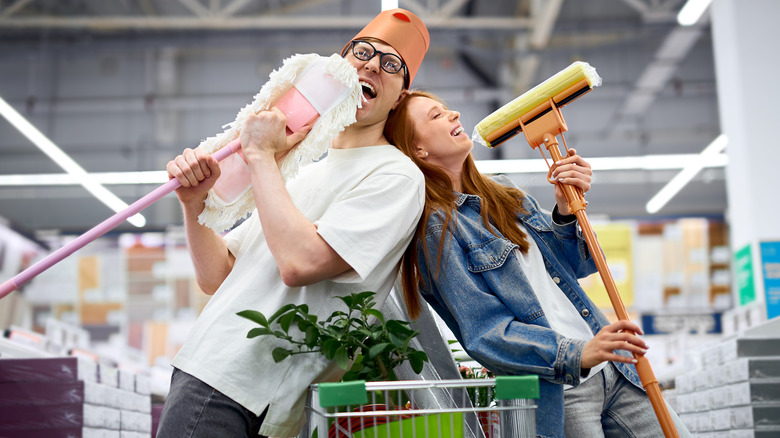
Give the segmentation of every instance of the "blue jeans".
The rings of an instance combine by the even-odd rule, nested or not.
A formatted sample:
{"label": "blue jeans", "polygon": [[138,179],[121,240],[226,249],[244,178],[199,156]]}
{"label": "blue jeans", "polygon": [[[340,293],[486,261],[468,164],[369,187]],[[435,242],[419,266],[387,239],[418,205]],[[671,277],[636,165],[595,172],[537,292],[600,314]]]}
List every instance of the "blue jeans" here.
{"label": "blue jeans", "polygon": [[[606,367],[577,387],[564,390],[565,418],[565,433],[567,437],[664,437],[663,433],[649,399],[643,391],[632,384],[618,372],[613,364],[609,363]],[[690,437],[690,433],[673,410],[666,404],[681,438]]]}
{"label": "blue jeans", "polygon": [[258,437],[259,431],[265,416],[265,412],[258,417],[228,397],[196,378],[174,367],[169,395],[166,399],[161,416],[157,434],[157,438],[185,438],[208,437],[237,437],[244,436],[254,438]]}

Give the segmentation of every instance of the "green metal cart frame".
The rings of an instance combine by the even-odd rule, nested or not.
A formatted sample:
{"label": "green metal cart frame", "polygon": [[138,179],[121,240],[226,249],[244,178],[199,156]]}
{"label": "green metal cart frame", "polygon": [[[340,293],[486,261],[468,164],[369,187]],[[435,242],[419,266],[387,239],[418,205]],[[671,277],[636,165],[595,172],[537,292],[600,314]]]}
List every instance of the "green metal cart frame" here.
{"label": "green metal cart frame", "polygon": [[536,432],[534,399],[539,397],[538,376],[499,376],[493,379],[424,380],[381,382],[362,382],[323,383],[311,385],[307,405],[307,425],[301,433],[300,438],[434,438],[534,438]]}

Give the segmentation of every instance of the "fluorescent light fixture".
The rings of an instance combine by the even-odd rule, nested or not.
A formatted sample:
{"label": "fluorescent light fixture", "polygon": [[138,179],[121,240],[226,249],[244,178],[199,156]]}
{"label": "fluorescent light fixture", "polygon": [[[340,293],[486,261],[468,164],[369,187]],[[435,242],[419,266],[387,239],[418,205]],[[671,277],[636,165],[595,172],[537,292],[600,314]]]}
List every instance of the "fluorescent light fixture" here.
{"label": "fluorescent light fixture", "polygon": [[389,9],[393,9],[398,8],[398,0],[381,0],[381,10],[384,11]]}
{"label": "fluorescent light fixture", "polygon": [[[151,184],[160,185],[166,183],[168,179],[166,171],[142,171],[138,172],[117,172],[91,173],[90,175],[94,180],[103,185],[146,185]],[[80,185],[79,180],[72,175],[63,173],[64,174],[28,174],[0,175],[0,186],[57,186]]]}
{"label": "fluorescent light fixture", "polygon": [[677,16],[678,23],[683,26],[689,26],[697,23],[712,1],[713,0],[688,0],[684,6],[681,9]]}
{"label": "fluorescent light fixture", "polygon": [[[653,155],[622,157],[596,157],[587,159],[594,171],[644,170],[648,171],[657,170],[678,170],[700,161],[700,154],[660,154]],[[548,173],[547,163],[542,159],[516,159],[514,160],[476,160],[476,166],[480,172],[492,174],[497,173],[511,174],[516,173]],[[708,167],[725,167],[728,158],[721,153],[712,157],[703,166]],[[0,179],[0,186],[3,180]]]}
{"label": "fluorescent light fixture", "polygon": [[[58,165],[75,179],[88,191],[115,212],[120,212],[129,206],[123,201],[92,178],[88,173],[34,126],[30,123],[0,96],[0,115],[4,116],[10,123]],[[127,220],[137,227],[143,227],[147,220],[140,214],[136,214]]]}
{"label": "fluorescent light fixture", "polygon": [[[649,171],[656,170],[680,170],[693,163],[700,161],[700,154],[661,154],[653,155],[622,157],[601,157],[587,158],[594,171],[645,170]],[[491,174],[510,174],[547,173],[548,169],[546,162],[542,159],[507,159],[503,160],[475,160],[476,165],[480,172]],[[160,185],[166,183],[168,179],[166,171],[140,171],[138,172],[96,172],[89,175],[99,183],[105,185]],[[77,178],[68,174],[17,174],[13,175],[0,175],[0,187],[51,186],[67,186],[80,184]],[[724,167],[727,162],[727,155],[719,154],[712,157],[705,163],[703,167]]]}
{"label": "fluorescent light fixture", "polygon": [[646,211],[651,214],[658,212],[670,200],[708,164],[714,158],[721,156],[720,152],[726,147],[728,140],[726,136],[721,134],[702,151],[695,160],[690,161],[687,166],[663,187],[646,205]]}

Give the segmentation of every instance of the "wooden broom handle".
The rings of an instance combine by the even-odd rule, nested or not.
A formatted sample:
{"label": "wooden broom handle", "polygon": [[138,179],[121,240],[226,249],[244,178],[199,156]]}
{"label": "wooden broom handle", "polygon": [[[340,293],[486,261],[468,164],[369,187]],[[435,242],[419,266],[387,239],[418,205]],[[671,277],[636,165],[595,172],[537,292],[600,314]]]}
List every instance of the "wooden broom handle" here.
{"label": "wooden broom handle", "polygon": [[[628,315],[606,261],[586,212],[583,193],[579,188],[568,184],[556,183],[561,185],[570,208],[577,218],[579,225],[607,292],[618,319],[629,321]],[[679,435],[661,393],[657,380],[647,359],[644,355],[632,354],[637,361],[635,365],[643,386],[647,393],[664,434],[665,438],[677,438]],[[547,134],[544,143],[550,153],[553,164],[564,158],[560,152],[556,136]]]}

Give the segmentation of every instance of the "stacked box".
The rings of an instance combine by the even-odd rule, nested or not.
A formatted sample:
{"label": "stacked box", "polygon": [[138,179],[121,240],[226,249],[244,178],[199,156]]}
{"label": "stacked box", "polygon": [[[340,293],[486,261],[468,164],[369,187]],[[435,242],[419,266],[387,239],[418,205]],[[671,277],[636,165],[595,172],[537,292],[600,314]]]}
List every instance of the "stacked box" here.
{"label": "stacked box", "polygon": [[740,358],[746,357],[755,358],[771,356],[777,356],[780,351],[780,338],[732,338],[721,343],[721,350],[720,354],[724,363],[730,363]]}
{"label": "stacked box", "polygon": [[128,375],[124,378],[132,380],[132,386],[126,386],[129,390],[118,387],[120,380],[118,372],[83,358],[71,357],[62,358],[0,359],[0,436],[5,438],[66,437],[99,438],[114,438],[142,436],[149,437],[151,433],[151,399],[149,394],[140,394],[135,391],[135,375]]}
{"label": "stacked box", "polygon": [[780,437],[780,338],[754,338],[736,337],[701,350],[700,367],[676,377],[675,382],[678,415],[695,437]]}

